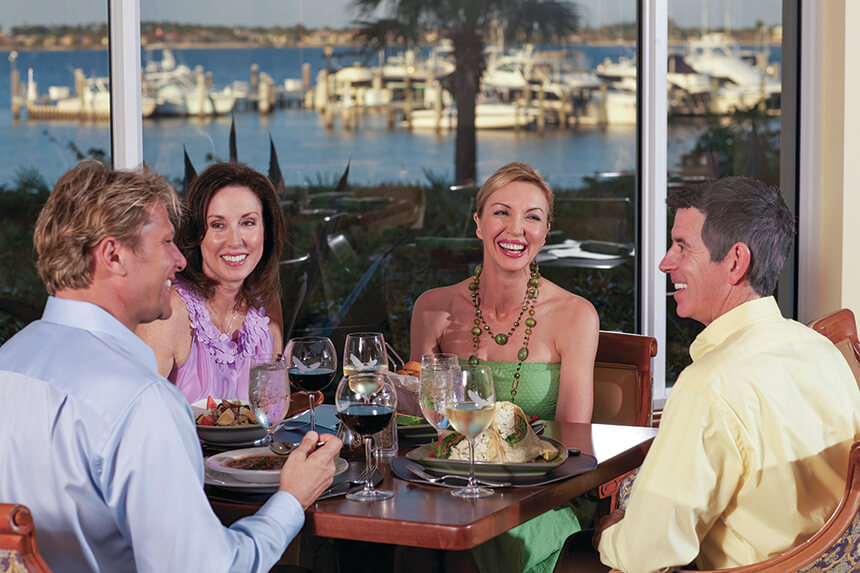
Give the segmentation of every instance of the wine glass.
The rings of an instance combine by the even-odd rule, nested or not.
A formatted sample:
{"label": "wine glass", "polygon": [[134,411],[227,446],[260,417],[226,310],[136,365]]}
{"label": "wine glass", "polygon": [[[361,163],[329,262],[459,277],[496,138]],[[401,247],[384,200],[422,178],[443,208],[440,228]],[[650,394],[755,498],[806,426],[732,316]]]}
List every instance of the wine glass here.
{"label": "wine glass", "polygon": [[437,432],[440,438],[449,424],[446,412],[446,399],[450,391],[451,385],[458,379],[460,371],[458,355],[449,353],[434,353],[421,356],[420,377],[420,390],[419,405],[425,419]]}
{"label": "wine glass", "polygon": [[396,410],[397,400],[395,388],[385,374],[357,373],[342,379],[338,385],[335,395],[335,402],[340,420],[351,430],[364,438],[366,463],[365,485],[363,489],[347,495],[347,499],[359,501],[374,501],[393,497],[393,492],[380,490],[373,488],[372,443],[373,435],[380,432],[389,425]]}
{"label": "wine glass", "polygon": [[388,358],[384,339],[382,334],[377,332],[361,332],[348,334],[345,342],[343,358],[343,373],[346,378],[358,372],[384,373],[388,371]]}
{"label": "wine glass", "polygon": [[479,365],[467,367],[461,370],[459,378],[452,384],[446,407],[447,416],[451,426],[468,439],[470,451],[470,470],[468,483],[465,487],[452,491],[452,495],[467,498],[477,498],[492,495],[494,490],[478,486],[474,473],[474,456],[475,438],[492,424],[495,411],[495,395],[492,371],[486,366]]}
{"label": "wine glass", "polygon": [[335,349],[330,339],[325,337],[303,337],[291,339],[288,343],[285,350],[285,356],[288,366],[289,382],[301,389],[308,392],[310,410],[310,430],[316,431],[314,407],[316,393],[330,384],[334,377],[337,365],[337,357]]}
{"label": "wine glass", "polygon": [[277,426],[284,418],[289,408],[290,400],[290,387],[287,371],[287,364],[282,355],[275,357],[269,354],[255,355],[250,356],[249,381],[249,403],[257,421],[266,431],[266,444],[272,444],[274,431]]}

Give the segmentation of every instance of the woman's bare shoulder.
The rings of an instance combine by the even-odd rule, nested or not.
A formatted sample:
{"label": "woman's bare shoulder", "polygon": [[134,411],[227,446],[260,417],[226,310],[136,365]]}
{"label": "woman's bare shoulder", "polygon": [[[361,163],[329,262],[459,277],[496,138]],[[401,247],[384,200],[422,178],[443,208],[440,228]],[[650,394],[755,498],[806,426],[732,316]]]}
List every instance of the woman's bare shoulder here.
{"label": "woman's bare shoulder", "polygon": [[570,292],[549,281],[541,286],[541,291],[545,292],[546,299],[553,316],[565,321],[573,321],[578,324],[583,323],[589,327],[593,325],[595,329],[599,327],[599,320],[597,312],[592,303],[585,298]]}
{"label": "woman's bare shoulder", "polygon": [[464,292],[468,292],[467,284],[470,280],[468,279],[455,284],[431,289],[421,294],[416,301],[414,307],[414,311],[420,312],[425,311],[436,312],[444,310],[450,310],[457,299],[464,296]]}

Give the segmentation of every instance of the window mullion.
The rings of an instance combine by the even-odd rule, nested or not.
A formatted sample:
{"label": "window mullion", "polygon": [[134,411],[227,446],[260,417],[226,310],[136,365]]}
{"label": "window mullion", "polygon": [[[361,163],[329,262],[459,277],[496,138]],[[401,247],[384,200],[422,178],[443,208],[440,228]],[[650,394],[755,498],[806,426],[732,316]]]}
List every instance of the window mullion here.
{"label": "window mullion", "polygon": [[109,50],[111,86],[111,142],[113,167],[117,169],[128,169],[142,164],[141,66],[140,61],[140,11],[139,0],[108,0],[110,45]]}
{"label": "window mullion", "polygon": [[667,178],[667,105],[668,0],[641,0],[640,86],[641,108],[640,120],[641,186],[641,242],[640,265],[642,312],[641,322],[643,333],[657,338],[659,350],[653,364],[653,397],[660,405],[666,396],[666,278],[657,267],[665,251],[667,222],[665,205]]}

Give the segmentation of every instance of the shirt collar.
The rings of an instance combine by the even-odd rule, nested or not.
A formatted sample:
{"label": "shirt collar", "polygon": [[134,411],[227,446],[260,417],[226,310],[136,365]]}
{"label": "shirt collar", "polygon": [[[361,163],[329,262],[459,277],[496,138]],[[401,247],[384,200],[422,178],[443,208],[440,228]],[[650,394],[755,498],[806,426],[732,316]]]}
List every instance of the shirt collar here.
{"label": "shirt collar", "polygon": [[705,328],[696,338],[690,348],[691,358],[695,361],[701,358],[713,349],[720,346],[730,335],[756,321],[768,318],[781,317],[781,313],[774,297],[768,296],[745,302],[720,316]]}
{"label": "shirt collar", "polygon": [[152,349],[111,314],[95,304],[87,302],[49,296],[42,316],[42,320],[88,331],[99,337],[106,336],[110,338],[112,345],[117,345],[136,358],[153,372],[157,372],[157,363]]}

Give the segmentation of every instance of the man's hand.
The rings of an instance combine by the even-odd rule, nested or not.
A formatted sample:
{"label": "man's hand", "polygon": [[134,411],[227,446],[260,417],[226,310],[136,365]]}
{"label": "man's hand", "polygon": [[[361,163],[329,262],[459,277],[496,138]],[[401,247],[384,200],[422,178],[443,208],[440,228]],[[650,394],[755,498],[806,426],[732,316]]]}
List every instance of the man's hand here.
{"label": "man's hand", "polygon": [[624,510],[616,509],[609,514],[602,517],[596,527],[592,539],[593,546],[597,551],[603,531],[612,525],[618,522],[623,518],[625,514]]}
{"label": "man's hand", "polygon": [[[340,451],[343,442],[336,437],[328,434],[320,436],[315,431],[309,431],[303,438],[301,442],[290,454],[281,472],[279,490],[291,493],[301,504],[306,509],[331,484],[335,471],[334,459]],[[326,443],[322,447],[316,448],[318,440]]]}

